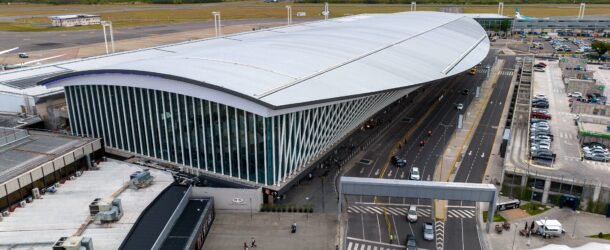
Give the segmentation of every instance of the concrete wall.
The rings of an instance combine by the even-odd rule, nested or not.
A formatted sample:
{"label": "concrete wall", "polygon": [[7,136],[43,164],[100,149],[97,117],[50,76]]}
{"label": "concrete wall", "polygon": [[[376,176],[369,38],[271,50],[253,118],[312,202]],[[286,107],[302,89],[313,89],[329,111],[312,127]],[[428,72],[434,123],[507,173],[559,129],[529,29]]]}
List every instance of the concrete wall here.
{"label": "concrete wall", "polygon": [[63,93],[55,98],[50,98],[42,102],[37,103],[35,107],[36,108],[36,112],[41,118],[45,124],[45,128],[53,130],[66,128],[68,126],[67,122],[69,117],[68,117],[66,101]]}
{"label": "concrete wall", "polygon": [[598,89],[599,87],[604,85],[598,85],[595,80],[570,79],[567,80],[566,89],[566,93],[579,92],[586,96],[586,94],[602,94],[603,96],[603,90]]}
{"label": "concrete wall", "polygon": [[574,101],[571,106],[571,112],[577,114],[585,114],[603,116],[610,117],[610,106],[606,105],[590,103],[586,103],[582,102]]}
{"label": "concrete wall", "polygon": [[199,187],[194,187],[192,193],[192,198],[214,197],[214,205],[216,210],[227,210],[235,212],[258,212],[263,202],[263,194],[261,188],[255,189],[245,189],[223,188]]}

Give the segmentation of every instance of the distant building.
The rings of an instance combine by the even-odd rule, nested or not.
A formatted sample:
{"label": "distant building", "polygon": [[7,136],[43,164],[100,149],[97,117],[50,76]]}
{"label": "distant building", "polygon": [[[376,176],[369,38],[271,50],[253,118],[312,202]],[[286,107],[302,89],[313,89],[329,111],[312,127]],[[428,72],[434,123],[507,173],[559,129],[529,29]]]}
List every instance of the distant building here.
{"label": "distant building", "polygon": [[52,26],[57,27],[69,27],[78,26],[91,25],[100,24],[101,19],[99,15],[81,14],[76,14],[74,15],[49,16]]}

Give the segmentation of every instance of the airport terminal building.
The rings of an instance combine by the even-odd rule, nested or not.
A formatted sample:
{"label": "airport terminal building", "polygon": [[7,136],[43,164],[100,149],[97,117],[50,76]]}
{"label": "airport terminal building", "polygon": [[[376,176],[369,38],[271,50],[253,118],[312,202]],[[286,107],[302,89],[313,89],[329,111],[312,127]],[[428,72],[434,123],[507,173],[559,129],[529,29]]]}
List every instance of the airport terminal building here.
{"label": "airport terminal building", "polygon": [[271,187],[278,187],[305,169],[375,113],[424,84],[463,72],[479,63],[488,54],[489,42],[485,31],[473,18],[454,14],[430,12],[411,12],[392,14],[367,14],[267,29],[115,54],[44,66],[50,73],[65,72],[39,82],[49,88],[65,87],[71,131],[75,134],[102,138],[106,147],[169,162],[195,170],[201,173]]}

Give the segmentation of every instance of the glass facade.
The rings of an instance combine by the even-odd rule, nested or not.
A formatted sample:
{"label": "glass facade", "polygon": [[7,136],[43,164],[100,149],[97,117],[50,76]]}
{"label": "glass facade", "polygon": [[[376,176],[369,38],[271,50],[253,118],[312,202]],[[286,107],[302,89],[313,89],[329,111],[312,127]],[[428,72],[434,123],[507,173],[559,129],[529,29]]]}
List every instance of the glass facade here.
{"label": "glass facade", "polygon": [[476,21],[488,32],[499,32],[510,33],[510,32],[512,28],[513,19],[511,18],[475,18]]}
{"label": "glass facade", "polygon": [[65,87],[66,97],[72,132],[81,135],[104,138],[105,146],[163,160],[206,171],[266,185],[278,185],[299,171],[328,150],[345,135],[376,112],[407,93],[403,91],[392,91],[334,104],[271,117],[265,117],[222,104],[189,96],[157,90],[123,86],[103,85],[79,85]]}

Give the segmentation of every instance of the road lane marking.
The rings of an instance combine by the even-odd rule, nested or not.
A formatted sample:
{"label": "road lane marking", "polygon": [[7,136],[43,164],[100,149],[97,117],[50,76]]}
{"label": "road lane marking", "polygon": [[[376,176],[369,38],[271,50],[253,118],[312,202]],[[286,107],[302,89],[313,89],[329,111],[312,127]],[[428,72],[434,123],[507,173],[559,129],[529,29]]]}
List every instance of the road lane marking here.
{"label": "road lane marking", "polygon": [[[374,244],[383,246],[387,247],[400,248],[404,249],[407,246],[395,244],[391,244],[384,242],[380,242],[363,239],[356,238],[352,237],[346,237],[347,240],[361,242],[361,244],[364,243]],[[359,244],[357,243],[356,243],[354,244]]]}

